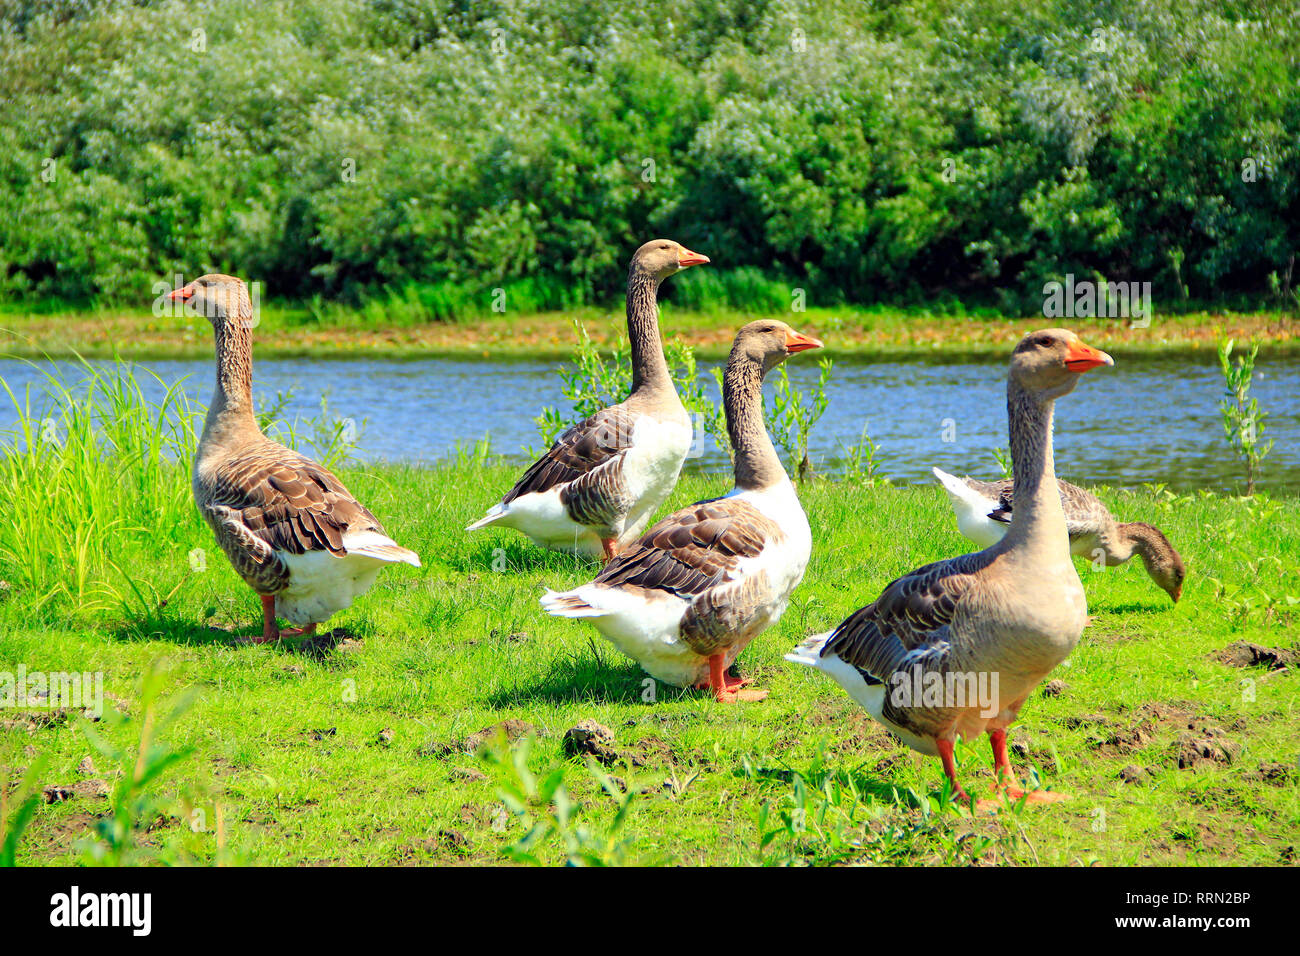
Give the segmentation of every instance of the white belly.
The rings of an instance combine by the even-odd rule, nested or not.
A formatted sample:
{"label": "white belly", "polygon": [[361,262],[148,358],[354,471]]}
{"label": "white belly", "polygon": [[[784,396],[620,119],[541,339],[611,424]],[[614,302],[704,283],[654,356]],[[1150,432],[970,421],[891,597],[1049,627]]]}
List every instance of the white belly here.
{"label": "white belly", "polygon": [[566,551],[596,558],[602,557],[604,552],[599,537],[592,529],[574,522],[560,498],[560,487],[543,492],[523,495],[505,506],[505,515],[497,523],[521,531],[537,545],[553,550]]}
{"label": "white belly", "polygon": [[[612,613],[591,620],[600,632],[626,655],[640,662],[648,673],[667,683],[685,687],[708,681],[708,658],[695,652],[680,636],[680,622],[688,606],[687,600],[662,593],[648,600],[639,593],[589,585],[577,591],[591,603]],[[770,541],[757,556],[740,561],[731,579],[737,583],[762,575],[770,587],[768,599],[734,635],[734,639],[723,651],[725,667],[730,665],[751,640],[779,621],[804,573],[811,552],[811,533],[793,487],[789,482],[761,493],[743,492],[738,494],[777,522],[785,537],[778,546]]]}
{"label": "white belly", "polygon": [[275,595],[276,614],[298,627],[321,623],[334,614],[350,606],[354,599],[372,586],[380,570],[387,562],[368,556],[353,554],[337,557],[323,550],[298,555],[279,552],[291,574],[287,587]]}

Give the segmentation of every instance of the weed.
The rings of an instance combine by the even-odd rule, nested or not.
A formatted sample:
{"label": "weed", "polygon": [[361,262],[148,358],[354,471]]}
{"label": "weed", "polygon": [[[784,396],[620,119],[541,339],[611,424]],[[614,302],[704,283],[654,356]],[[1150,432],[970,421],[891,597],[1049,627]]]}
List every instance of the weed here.
{"label": "weed", "polygon": [[539,780],[527,766],[533,739],[525,737],[513,747],[506,747],[502,737],[484,750],[483,759],[497,774],[497,791],[511,816],[525,833],[503,851],[513,860],[538,865],[545,863],[541,854],[553,837],[558,838],[564,859],[569,866],[619,866],[625,862],[630,841],[623,831],[636,796],[636,791],[623,789],[591,759],[586,762],[586,770],[616,805],[614,816],[601,830],[576,821],[577,808],[563,783],[569,765],[561,762]]}
{"label": "weed", "polygon": [[1218,353],[1226,397],[1220,404],[1226,440],[1245,464],[1246,474],[1245,495],[1254,495],[1261,463],[1273,446],[1272,440],[1263,443],[1264,420],[1268,413],[1260,411],[1257,400],[1249,395],[1255,362],[1259,349],[1259,342],[1252,342],[1250,353],[1233,358],[1234,339],[1220,341]]}
{"label": "weed", "polygon": [[818,362],[819,378],[809,401],[797,388],[791,386],[787,368],[783,365],[778,368],[775,383],[775,393],[772,408],[765,415],[768,430],[774,442],[786,455],[791,471],[802,484],[813,476],[814,470],[809,455],[809,438],[813,427],[822,416],[828,405],[826,388],[831,377],[833,362],[827,357]]}

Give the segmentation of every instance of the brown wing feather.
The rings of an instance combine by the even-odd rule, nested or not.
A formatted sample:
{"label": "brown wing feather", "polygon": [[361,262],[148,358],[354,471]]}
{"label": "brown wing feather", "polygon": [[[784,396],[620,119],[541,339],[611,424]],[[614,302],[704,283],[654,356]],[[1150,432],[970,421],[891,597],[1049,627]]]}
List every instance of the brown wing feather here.
{"label": "brown wing feather", "polygon": [[595,579],[595,583],[616,586],[629,586],[666,591],[681,597],[693,597],[720,583],[741,559],[758,555],[767,539],[779,539],[782,535],[776,524],[747,502],[727,498],[701,502],[673,514],[657,523],[634,545],[614,558]]}
{"label": "brown wing feather", "polygon": [[[1098,533],[1112,521],[1109,511],[1096,496],[1085,490],[1068,482],[1057,479],[1069,537],[1074,538],[1085,534]],[[988,514],[991,519],[1009,524],[1014,510],[1014,487],[1010,479],[995,483],[990,483],[986,486],[997,489],[998,507]],[[967,479],[968,483],[975,487],[973,480]]]}
{"label": "brown wing feather", "polygon": [[344,554],[343,537],[348,531],[373,530],[383,534],[383,528],[331,472],[307,458],[277,446],[240,455],[223,463],[217,473],[208,505],[237,520],[272,549],[297,554],[323,549],[340,556]]}
{"label": "brown wing feather", "polygon": [[631,548],[616,556],[594,580],[599,584],[642,588],[667,592],[690,601],[679,625],[680,637],[697,653],[707,656],[734,643],[769,599],[769,584],[765,574],[752,574],[737,582],[730,577],[742,559],[758,556],[768,540],[779,541],[784,537],[777,524],[748,502],[729,497],[702,502],[677,512],[656,524]]}
{"label": "brown wing feather", "polygon": [[890,583],[875,602],[857,611],[837,627],[823,647],[822,656],[833,654],[858,669],[871,684],[886,681],[902,664],[905,658],[917,652],[942,657],[948,650],[948,629],[964,597],[976,583],[975,574],[989,562],[982,551],[924,566]]}
{"label": "brown wing feather", "polygon": [[620,406],[612,406],[573,426],[560,436],[548,451],[529,468],[502,500],[505,504],[525,494],[545,492],[586,475],[623,452],[630,446],[633,416]]}

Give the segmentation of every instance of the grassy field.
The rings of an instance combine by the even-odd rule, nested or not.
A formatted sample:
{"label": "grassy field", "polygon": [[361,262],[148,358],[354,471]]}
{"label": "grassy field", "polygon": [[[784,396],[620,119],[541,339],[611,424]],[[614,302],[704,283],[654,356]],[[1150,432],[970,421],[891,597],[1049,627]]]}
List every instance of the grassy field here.
{"label": "grassy field", "polygon": [[[395,302],[359,311],[333,306],[323,312],[272,303],[262,308],[257,333],[258,358],[360,358],[482,357],[557,360],[570,358],[575,340],[573,321],[581,321],[597,343],[626,335],[621,309],[578,308],[563,312],[489,314],[456,322],[430,321]],[[845,306],[837,309],[815,308],[780,316],[798,327],[824,337],[830,356],[882,360],[917,357],[1002,359],[1026,330],[1047,324],[1042,316],[1018,318],[986,314],[937,314]],[[10,305],[0,312],[0,354],[33,358],[79,354],[92,358],[120,356],[125,359],[209,358],[211,333],[204,319],[194,316],[154,316],[148,307],[30,312]],[[1124,319],[1061,319],[1089,342],[1116,355],[1212,353],[1220,336],[1261,340],[1263,354],[1300,354],[1300,317],[1278,312],[1198,312],[1167,314],[1157,311],[1148,328],[1135,328]],[[754,313],[725,309],[686,311],[673,307],[670,291],[662,309],[664,333],[694,347],[702,361],[724,358],[737,328],[759,316]]]}
{"label": "grassy field", "polygon": [[[538,860],[657,863],[1274,864],[1294,863],[1299,826],[1297,669],[1226,666],[1217,655],[1238,640],[1293,649],[1300,610],[1300,499],[1250,500],[1099,489],[1119,516],[1161,525],[1190,564],[1185,594],[1175,607],[1135,564],[1098,573],[1079,562],[1093,618],[1054,695],[1034,694],[1013,731],[1015,765],[1074,798],[1061,806],[1012,808],[978,817],[945,801],[938,762],[903,749],[828,680],[781,659],[802,636],[834,625],[902,571],[967,549],[938,488],[866,488],[819,480],[801,490],[814,534],[813,560],[785,618],[741,655],[740,669],[772,694],[762,703],[720,706],[703,693],[655,685],[580,622],[544,617],[536,602],[543,586],[566,588],[590,578],[596,566],[536,549],[509,531],[461,532],[511,482],[514,470],[467,455],[436,468],[342,468],[344,480],[426,564],[387,571],[372,591],[333,622],[333,638],[308,648],[234,645],[234,636],[256,632],[258,603],[225,562],[189,502],[186,472],[140,447],[89,465],[71,437],[40,461],[12,453],[0,482],[0,505],[25,509],[28,524],[0,534],[6,588],[0,592],[0,670],[103,672],[105,718],[93,724],[67,712],[0,710],[0,764],[8,773],[9,816],[24,794],[16,781],[29,766],[39,795],[15,856],[24,865],[105,860],[279,864],[497,863],[515,853]],[[564,732],[587,718],[614,733],[607,772],[563,755]],[[992,783],[987,742],[958,747],[965,785],[980,796]],[[725,477],[686,474],[669,507],[725,490]],[[477,756],[474,733],[504,723],[517,738],[512,752],[497,737]],[[83,488],[95,515],[78,524],[73,488]],[[161,697],[140,695],[148,672]],[[137,430],[160,433],[164,415]]]}

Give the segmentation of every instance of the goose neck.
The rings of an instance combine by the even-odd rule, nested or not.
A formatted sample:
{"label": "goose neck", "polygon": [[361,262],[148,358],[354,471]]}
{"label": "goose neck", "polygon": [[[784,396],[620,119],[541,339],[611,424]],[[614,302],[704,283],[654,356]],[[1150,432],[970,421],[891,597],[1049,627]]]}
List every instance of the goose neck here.
{"label": "goose neck", "polygon": [[1007,402],[1015,500],[1012,522],[1006,538],[1009,548],[1037,545],[1053,546],[1058,538],[1062,555],[1068,551],[1065,517],[1055,476],[1052,435],[1055,402],[1027,389],[1013,379],[1009,379]]}
{"label": "goose neck", "polygon": [[664,355],[658,320],[657,296],[660,283],[656,276],[639,268],[634,264],[629,273],[626,308],[633,377],[632,395],[649,394],[674,391]]}
{"label": "goose neck", "polygon": [[724,408],[729,436],[734,454],[735,486],[742,490],[759,490],[770,487],[787,478],[764,423],[762,409],[762,369],[749,358],[733,354],[724,373]]}
{"label": "goose neck", "polygon": [[205,421],[205,437],[212,433],[232,426],[254,424],[251,390],[252,345],[251,321],[245,318],[231,319],[223,315],[214,322],[216,350],[216,390]]}

